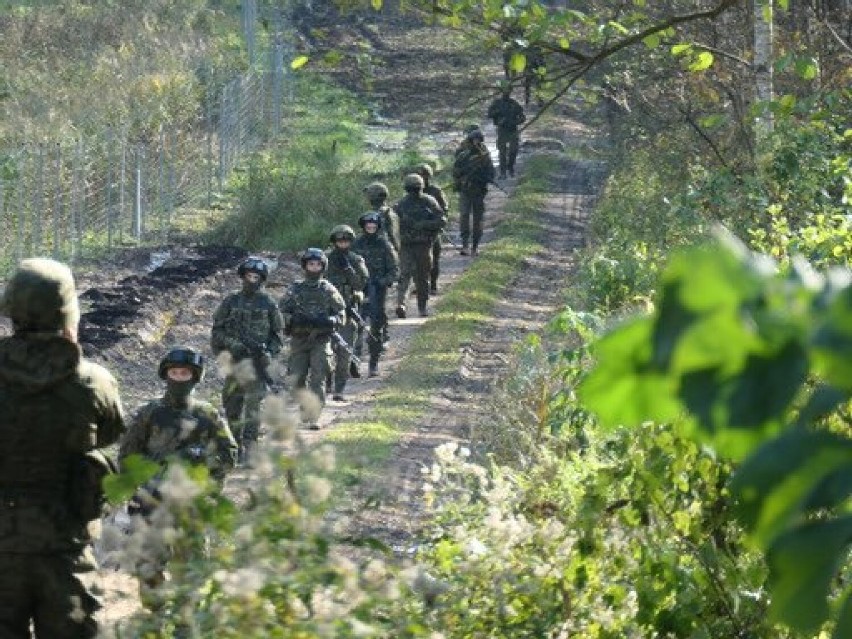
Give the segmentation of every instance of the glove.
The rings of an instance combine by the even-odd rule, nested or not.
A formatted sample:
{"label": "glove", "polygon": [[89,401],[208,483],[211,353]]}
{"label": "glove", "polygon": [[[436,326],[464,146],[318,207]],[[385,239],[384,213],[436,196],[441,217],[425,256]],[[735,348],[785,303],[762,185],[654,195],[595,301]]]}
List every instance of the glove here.
{"label": "glove", "polygon": [[292,315],[290,320],[291,328],[301,326],[308,326],[312,325],[312,319],[301,312],[297,312]]}
{"label": "glove", "polygon": [[312,325],[317,328],[324,329],[333,330],[337,328],[338,322],[337,318],[332,316],[327,316],[317,315],[312,318]]}
{"label": "glove", "polygon": [[356,291],[352,293],[351,300],[352,305],[358,306],[363,302],[364,298],[364,293],[361,291]]}
{"label": "glove", "polygon": [[342,253],[338,253],[336,262],[338,267],[342,270],[347,271],[354,271],[354,270],[349,261],[347,257]]}

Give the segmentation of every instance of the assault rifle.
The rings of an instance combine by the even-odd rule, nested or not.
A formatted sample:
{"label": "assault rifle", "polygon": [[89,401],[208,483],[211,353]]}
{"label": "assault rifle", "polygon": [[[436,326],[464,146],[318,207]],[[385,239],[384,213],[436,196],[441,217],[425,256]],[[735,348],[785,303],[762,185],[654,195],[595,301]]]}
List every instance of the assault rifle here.
{"label": "assault rifle", "polygon": [[247,333],[244,328],[234,323],[233,326],[236,330],[240,342],[247,350],[251,358],[254,369],[257,376],[264,384],[266,390],[274,392],[278,391],[278,386],[273,379],[264,363],[264,361],[269,354],[266,344],[257,340]]}
{"label": "assault rifle", "polygon": [[[355,306],[352,305],[347,307],[346,312],[348,317],[354,321],[359,331],[362,331],[368,327],[368,323]],[[375,341],[376,337],[367,329],[367,339],[371,339]],[[368,292],[370,285],[368,281]]]}
{"label": "assault rifle", "polygon": [[[353,350],[339,333],[331,322],[329,322],[330,334],[331,342],[333,346],[341,349],[349,355],[352,362],[359,366],[361,362],[360,359],[354,354]],[[304,318],[310,320],[318,319],[321,317],[304,313],[300,309],[302,308],[300,303],[297,301],[297,311],[293,315],[300,315]],[[349,311],[347,308],[347,314]]]}

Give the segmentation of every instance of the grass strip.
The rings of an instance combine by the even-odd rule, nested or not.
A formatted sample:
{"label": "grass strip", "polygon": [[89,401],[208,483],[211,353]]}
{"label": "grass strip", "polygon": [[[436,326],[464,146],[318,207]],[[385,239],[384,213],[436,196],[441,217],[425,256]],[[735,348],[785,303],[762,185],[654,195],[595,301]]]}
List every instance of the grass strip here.
{"label": "grass strip", "polygon": [[534,157],[527,162],[523,178],[505,205],[506,218],[495,227],[495,238],[459,278],[435,306],[435,313],[412,337],[406,354],[377,397],[369,421],[343,422],[330,431],[325,441],[333,443],[337,450],[338,468],[335,480],[338,486],[366,483],[380,477],[392,452],[404,433],[412,429],[431,408],[436,391],[458,371],[464,347],[470,344],[477,333],[493,318],[494,310],[508,286],[522,270],[525,259],[544,249],[541,239],[543,232],[540,217],[543,210],[543,198],[548,188],[547,178],[552,168],[552,158]]}

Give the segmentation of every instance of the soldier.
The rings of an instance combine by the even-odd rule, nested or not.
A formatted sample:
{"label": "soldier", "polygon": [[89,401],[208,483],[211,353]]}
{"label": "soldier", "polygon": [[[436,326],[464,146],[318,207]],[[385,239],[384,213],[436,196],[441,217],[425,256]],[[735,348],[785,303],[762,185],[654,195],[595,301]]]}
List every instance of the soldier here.
{"label": "soldier", "polygon": [[193,349],[177,347],[168,351],[159,364],[158,375],[167,384],[163,397],[147,403],[135,414],[121,442],[119,456],[120,461],[133,454],[139,454],[153,461],[164,463],[172,456],[194,464],[204,464],[210,471],[212,478],[222,481],[235,464],[238,446],[227,423],[212,404],[198,399],[194,396],[194,388],[203,379],[205,367],[204,357]]}
{"label": "soldier", "polygon": [[[433,197],[439,205],[445,216],[449,217],[449,203],[442,189],[436,185],[430,183],[433,176],[433,169],[429,163],[423,163],[418,168],[416,172],[424,179],[424,193]],[[440,259],[442,250],[442,246],[441,242],[443,233],[440,233],[436,235],[432,248],[432,267],[430,273],[430,293],[434,294],[437,293],[437,281],[440,274]]]}
{"label": "soldier", "polygon": [[399,220],[397,214],[386,203],[389,193],[387,186],[379,182],[373,182],[363,189],[371,208],[382,216],[382,227],[380,232],[389,240],[399,255],[400,249],[400,241]]}
{"label": "soldier", "polygon": [[227,352],[230,356],[231,362],[222,393],[222,402],[226,416],[238,443],[240,461],[245,461],[260,437],[259,411],[261,402],[271,384],[268,368],[272,360],[281,350],[283,343],[282,339],[283,319],[272,297],[262,290],[269,273],[266,263],[261,258],[251,257],[242,262],[236,271],[242,282],[242,290],[226,297],[214,313],[214,321],[211,333],[211,348],[216,355]]}
{"label": "soldier", "polygon": [[412,277],[414,280],[419,313],[422,318],[428,315],[427,306],[429,295],[429,278],[431,270],[431,249],[436,236],[440,234],[446,224],[447,219],[438,203],[431,196],[423,194],[424,182],[418,174],[409,174],[404,179],[403,185],[407,195],[393,206],[400,220],[400,234],[402,250],[400,257],[401,265],[401,273],[397,295],[397,304],[396,313],[399,318],[405,318],[407,314],[405,302]]}
{"label": "soldier", "polygon": [[101,607],[94,588],[97,571],[86,524],[101,516],[102,497],[100,479],[109,472],[110,463],[101,449],[117,441],[125,429],[116,381],[106,369],[84,359],[76,340],[80,315],[72,272],[60,262],[39,258],[24,260],[8,282],[0,306],[0,310],[12,320],[15,335],[0,340],[0,514],[0,638],[30,639],[31,627],[40,639],[84,639],[99,635],[94,613]]}
{"label": "soldier", "polygon": [[[285,320],[285,334],[291,336],[289,366],[290,373],[295,379],[295,389],[309,387],[322,406],[325,402],[325,381],[330,369],[331,347],[330,343],[335,330],[344,322],[346,305],[342,297],[335,287],[322,277],[328,266],[328,260],[322,249],[310,248],[301,255],[301,265],[305,275],[303,281],[293,284],[279,305]],[[307,426],[316,431],[320,427],[315,419],[309,417]]]}
{"label": "soldier", "polygon": [[[204,377],[204,357],[192,349],[179,347],[169,350],[158,365],[158,376],[167,383],[164,396],[146,404],[135,414],[120,444],[119,461],[131,455],[140,455],[165,467],[172,458],[192,464],[202,464],[207,467],[212,478],[221,483],[236,461],[238,446],[226,422],[212,404],[196,399],[193,395],[195,387]],[[140,596],[148,607],[155,609],[161,603],[151,597],[151,591],[163,583],[167,556],[154,557],[153,553],[146,558],[152,569],[144,576],[140,576]],[[149,515],[156,506],[159,498],[156,480],[132,499],[129,510],[130,514]]]}
{"label": "soldier", "polygon": [[[370,324],[368,337],[369,363],[368,373],[370,377],[378,376],[378,363],[383,347],[387,326],[387,316],[385,310],[385,302],[388,287],[394,283],[399,276],[399,259],[393,246],[380,232],[382,220],[380,214],[372,210],[359,217],[359,225],[364,232],[353,243],[352,249],[364,258],[369,274],[366,290],[367,312]],[[356,343],[355,354],[360,357],[363,347],[363,337]]]}
{"label": "soldier", "polygon": [[501,96],[493,101],[488,108],[487,117],[491,119],[497,128],[497,145],[499,162],[500,178],[505,179],[508,171],[509,176],[514,176],[514,168],[519,146],[519,133],[518,128],[526,119],[523,108],[511,95],[512,85],[507,81],[500,82]]}
{"label": "soldier", "polygon": [[354,230],[347,225],[336,225],[329,236],[333,246],[326,254],[328,262],[326,278],[340,293],[346,305],[347,313],[343,324],[339,327],[338,333],[345,343],[334,348],[335,360],[333,387],[333,400],[338,401],[344,400],[343,393],[350,371],[350,362],[356,377],[360,376],[356,363],[351,361],[351,350],[355,342],[355,336],[359,328],[358,324],[353,314],[360,315],[360,305],[364,298],[363,290],[367,282],[369,275],[364,259],[350,249],[355,238]]}
{"label": "soldier", "polygon": [[[462,242],[461,255],[477,255],[482,233],[482,224],[485,208],[484,201],[488,184],[494,181],[495,171],[489,152],[484,143],[484,136],[478,125],[470,125],[465,130],[465,139],[456,151],[453,169],[454,188],[459,192],[460,232]],[[468,249],[471,238],[471,216],[472,218],[472,248],[470,253]]]}

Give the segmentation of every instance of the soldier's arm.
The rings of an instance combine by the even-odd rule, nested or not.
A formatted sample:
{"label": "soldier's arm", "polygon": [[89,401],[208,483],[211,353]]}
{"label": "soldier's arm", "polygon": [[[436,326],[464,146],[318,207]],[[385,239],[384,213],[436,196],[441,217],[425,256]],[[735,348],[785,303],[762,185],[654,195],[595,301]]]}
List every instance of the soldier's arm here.
{"label": "soldier's arm", "polygon": [[345,321],[345,314],[346,304],[342,296],[333,286],[329,291],[329,316],[335,318],[340,325]]}
{"label": "soldier's arm", "polygon": [[150,436],[149,421],[150,412],[147,405],[138,410],[132,417],[128,428],[120,442],[118,458],[119,463],[132,454],[146,455],[147,451],[147,444]]}
{"label": "soldier's arm", "polygon": [[216,455],[215,459],[211,465],[211,475],[216,479],[221,481],[225,476],[229,472],[235,467],[238,453],[238,445],[226,420],[218,411],[211,407],[211,411],[210,418],[214,424]]}
{"label": "soldier's arm", "polygon": [[276,305],[272,302],[269,310],[270,330],[270,334],[267,343],[267,348],[272,355],[277,355],[281,350],[283,346],[283,341],[282,334],[284,327],[284,321],[282,313]]}
{"label": "soldier's arm", "polygon": [[442,189],[438,188],[437,189],[434,197],[443,211],[445,215],[448,215],[450,211],[449,201],[447,199],[445,194]]}
{"label": "soldier's arm", "polygon": [[362,291],[369,278],[369,271],[365,261],[361,256],[354,254],[353,264],[354,272],[351,283],[353,291]]}
{"label": "soldier's arm", "polygon": [[211,348],[216,355],[225,350],[233,352],[242,348],[241,342],[231,334],[227,326],[230,315],[231,306],[229,297],[222,302],[214,313],[213,324],[211,331]]}
{"label": "soldier's arm", "polygon": [[398,280],[400,272],[400,262],[398,254],[395,248],[388,242],[387,246],[386,263],[386,274],[384,284],[389,286]]}

